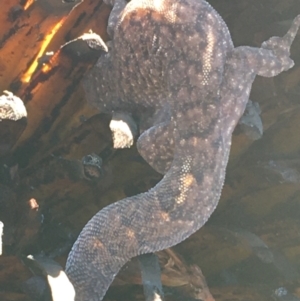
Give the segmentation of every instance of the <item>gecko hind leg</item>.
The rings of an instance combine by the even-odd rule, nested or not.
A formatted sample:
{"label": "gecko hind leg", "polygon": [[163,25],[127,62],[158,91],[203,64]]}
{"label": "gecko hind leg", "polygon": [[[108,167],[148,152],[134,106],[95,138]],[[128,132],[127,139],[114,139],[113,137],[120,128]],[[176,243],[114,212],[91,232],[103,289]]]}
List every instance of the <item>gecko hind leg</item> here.
{"label": "gecko hind leg", "polygon": [[173,160],[174,150],[173,128],[169,122],[165,122],[154,126],[149,129],[142,134],[139,138],[137,142],[137,148],[142,157],[146,160],[148,164],[158,172],[162,174],[166,174],[170,167]]}

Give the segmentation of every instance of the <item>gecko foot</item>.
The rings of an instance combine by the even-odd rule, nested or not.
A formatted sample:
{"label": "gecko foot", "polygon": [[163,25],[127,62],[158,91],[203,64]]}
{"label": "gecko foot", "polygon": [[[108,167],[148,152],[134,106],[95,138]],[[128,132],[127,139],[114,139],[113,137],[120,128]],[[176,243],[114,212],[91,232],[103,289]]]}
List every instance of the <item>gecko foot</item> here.
{"label": "gecko foot", "polygon": [[285,70],[287,70],[293,67],[294,63],[292,59],[290,59],[290,49],[293,42],[296,36],[300,26],[300,15],[298,15],[293,21],[293,22],[288,32],[282,37],[272,37],[268,40],[262,43],[262,44],[261,48],[269,50],[272,50],[276,57],[280,59],[285,67],[284,71]]}

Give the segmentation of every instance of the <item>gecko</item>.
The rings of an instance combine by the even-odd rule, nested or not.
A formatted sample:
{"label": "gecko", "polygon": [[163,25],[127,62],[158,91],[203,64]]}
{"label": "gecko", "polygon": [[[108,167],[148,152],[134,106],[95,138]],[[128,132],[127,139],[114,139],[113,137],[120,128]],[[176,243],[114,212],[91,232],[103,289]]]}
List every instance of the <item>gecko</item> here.
{"label": "gecko", "polygon": [[162,116],[159,121],[153,119],[153,123],[143,131],[137,141],[138,151],[153,168],[164,175],[161,181],[147,192],[123,199],[104,208],[91,218],[79,235],[69,254],[66,265],[66,272],[76,291],[76,301],[94,301],[102,300],[108,288],[121,267],[133,257],[165,249],[180,243],[204,225],[218,204],[225,177],[233,130],[245,110],[252,84],[256,75],[272,77],[293,67],[294,63],[290,56],[290,48],[300,26],[300,15],[295,18],[285,37],[273,37],[262,43],[260,48],[244,46],[234,47],[228,28],[219,14],[205,0],[133,0],[127,3],[122,0],[106,0],[113,6],[108,25],[108,32],[113,37],[108,52],[101,56],[96,64],[84,79],[83,84],[88,102],[103,112],[118,111]]}

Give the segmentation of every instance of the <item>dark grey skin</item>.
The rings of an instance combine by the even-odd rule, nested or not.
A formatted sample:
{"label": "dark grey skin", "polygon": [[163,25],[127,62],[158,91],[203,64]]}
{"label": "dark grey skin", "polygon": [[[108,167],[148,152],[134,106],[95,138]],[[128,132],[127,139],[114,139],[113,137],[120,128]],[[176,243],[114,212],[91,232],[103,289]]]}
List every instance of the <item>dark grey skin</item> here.
{"label": "dark grey skin", "polygon": [[110,52],[101,57],[84,82],[87,100],[102,111],[120,110],[140,114],[146,111],[152,113],[167,107],[169,118],[149,128],[137,140],[139,152],[152,167],[165,175],[159,183],[147,192],[117,202],[98,212],[85,226],[74,245],[67,260],[66,271],[75,288],[77,301],[101,301],[109,286],[121,267],[131,258],[138,255],[157,251],[176,245],[203,226],[217,206],[223,185],[233,131],[244,111],[255,75],[272,77],[294,66],[289,51],[300,24],[300,15],[295,19],[288,33],[282,38],[272,38],[262,44],[261,48],[242,47],[234,48],[227,26],[215,10],[205,0],[133,0],[128,4],[117,2],[110,17],[109,30],[113,38]]}
{"label": "dark grey skin", "polygon": [[143,287],[145,297],[145,301],[164,301],[164,294],[162,285],[161,280],[161,272],[159,262],[157,255],[151,253],[149,254],[144,254],[139,256],[139,264],[141,272]]}

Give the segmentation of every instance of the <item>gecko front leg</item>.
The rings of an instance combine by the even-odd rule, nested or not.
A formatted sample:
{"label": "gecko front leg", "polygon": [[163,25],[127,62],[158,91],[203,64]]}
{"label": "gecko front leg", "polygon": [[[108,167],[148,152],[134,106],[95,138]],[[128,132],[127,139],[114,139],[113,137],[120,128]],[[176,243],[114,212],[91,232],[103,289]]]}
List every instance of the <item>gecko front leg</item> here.
{"label": "gecko front leg", "polygon": [[113,7],[111,12],[109,16],[107,28],[107,32],[110,37],[113,38],[115,27],[117,26],[120,14],[123,10],[125,7],[127,3],[125,0],[104,0],[103,2]]}
{"label": "gecko front leg", "polygon": [[262,43],[262,47],[258,48],[243,46],[235,48],[228,56],[224,68],[224,75],[220,91],[223,115],[223,125],[227,130],[228,137],[231,135],[237,123],[244,112],[248,100],[252,85],[256,75],[267,77],[272,77],[277,75],[283,71],[286,71],[293,67],[294,63],[290,56],[290,48],[300,26],[300,14],[294,20],[287,34],[282,37],[273,37]]}

